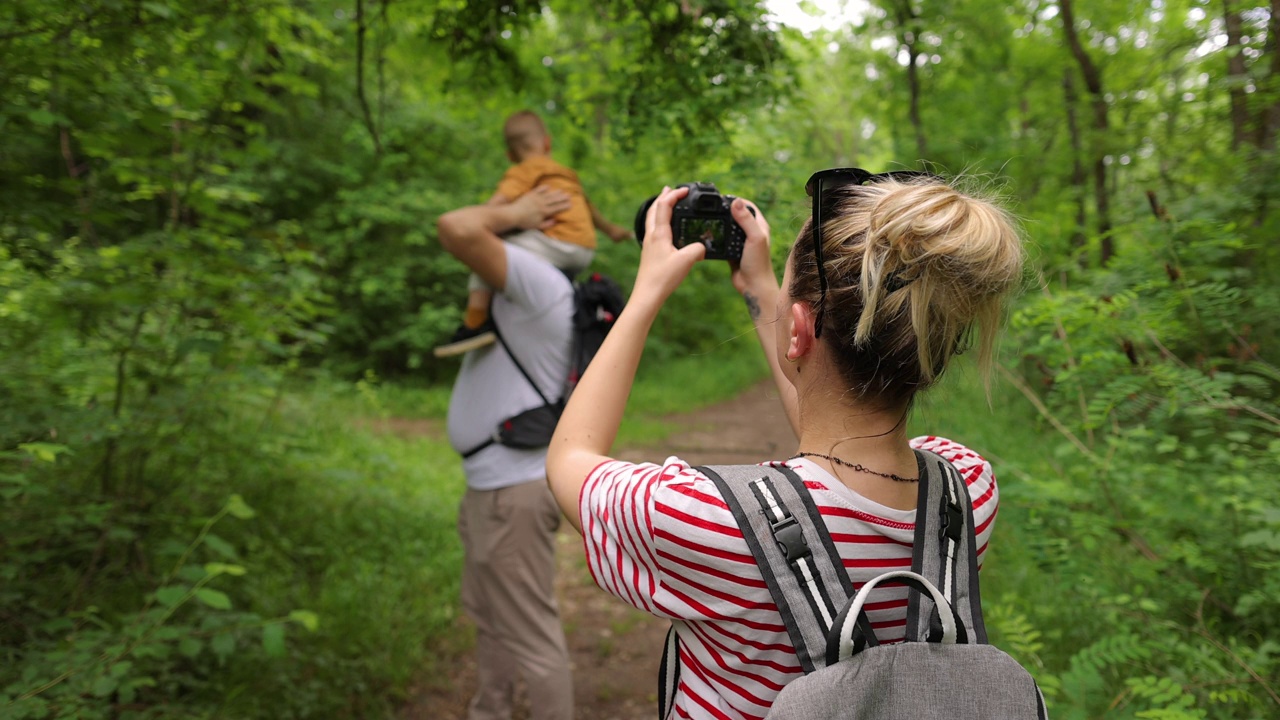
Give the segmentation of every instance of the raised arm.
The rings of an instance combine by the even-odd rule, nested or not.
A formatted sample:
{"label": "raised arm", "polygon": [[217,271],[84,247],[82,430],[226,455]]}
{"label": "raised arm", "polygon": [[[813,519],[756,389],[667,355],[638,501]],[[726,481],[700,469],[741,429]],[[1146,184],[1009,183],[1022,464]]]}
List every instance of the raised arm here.
{"label": "raised arm", "polygon": [[799,422],[797,398],[794,386],[783,374],[777,353],[775,331],[779,285],[772,266],[769,243],[770,229],[768,222],[758,208],[754,217],[748,210],[748,201],[737,200],[731,208],[734,218],[747,233],[741,262],[732,268],[732,279],[734,286],[742,295],[767,361],[787,418],[799,438]]}
{"label": "raised arm", "polygon": [[672,205],[688,192],[687,188],[665,189],[650,208],[646,223],[646,240],[642,248],[640,265],[630,299],[576,388],[558,424],[548,451],[547,474],[550,486],[565,516],[575,528],[581,529],[578,500],[581,489],[589,473],[602,462],[607,461],[619,428],[648,332],[664,302],[687,275],[693,265],[705,256],[705,246],[697,242],[677,250],[673,244],[670,224]]}
{"label": "raised arm", "polygon": [[599,211],[593,203],[588,199],[586,202],[589,209],[594,228],[603,232],[615,242],[621,242],[633,237],[632,231],[611,222]]}
{"label": "raised arm", "polygon": [[570,207],[570,198],[566,193],[540,186],[508,204],[490,204],[465,207],[442,215],[438,221],[438,234],[442,247],[470,268],[490,286],[500,291],[506,288],[507,256],[499,235],[511,230],[541,227],[548,224],[550,217]]}

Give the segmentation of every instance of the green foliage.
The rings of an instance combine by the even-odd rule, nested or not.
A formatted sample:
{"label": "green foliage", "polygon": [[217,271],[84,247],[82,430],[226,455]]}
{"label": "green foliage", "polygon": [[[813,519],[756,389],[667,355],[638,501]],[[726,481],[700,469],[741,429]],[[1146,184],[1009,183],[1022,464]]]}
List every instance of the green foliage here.
{"label": "green foliage", "polygon": [[[661,185],[699,179],[757,201],[771,221],[779,261],[808,212],[802,181],[816,167],[919,165],[999,177],[1029,232],[1038,278],[1015,312],[991,419],[972,417],[984,400],[966,376],[920,407],[921,431],[952,434],[996,459],[1005,507],[985,578],[993,638],[1034,670],[1058,718],[1255,718],[1274,714],[1280,670],[1280,409],[1277,166],[1280,108],[1273,6],[1191,2],[1016,2],[999,11],[979,0],[876,0],[853,25],[806,34],[775,24],[755,0],[640,2],[369,0],[344,3],[17,0],[0,6],[0,451],[0,704],[6,717],[368,717],[386,714],[454,624],[458,555],[451,517],[462,484],[456,459],[443,442],[351,431],[356,424],[444,416],[453,366],[428,352],[458,322],[467,272],[435,242],[439,214],[487,198],[507,165],[498,131],[506,113],[532,107],[548,120],[556,158],[577,170],[594,205],[623,226]],[[623,441],[660,439],[666,414],[728,396],[764,373],[724,263],[705,263],[675,295],[655,326]],[[639,248],[602,244],[594,267],[630,283]],[[1066,46],[1062,10],[1068,4],[1096,78]]]}
{"label": "green foliage", "polygon": [[[0,609],[6,618],[0,677],[0,707],[5,717],[112,717],[122,709],[133,717],[204,717],[217,707],[237,717],[299,717],[368,716],[387,711],[434,655],[430,643],[445,642],[454,624],[459,554],[452,527],[462,482],[452,451],[441,441],[352,434],[348,419],[368,412],[356,395],[282,395],[280,416],[263,426],[263,435],[214,472],[174,480],[187,498],[170,500],[143,514],[117,502],[86,502],[58,494],[55,452],[46,445],[4,455],[0,488],[6,501],[0,522],[7,549]],[[209,493],[228,482],[221,474],[253,479],[210,517],[195,520]]]}

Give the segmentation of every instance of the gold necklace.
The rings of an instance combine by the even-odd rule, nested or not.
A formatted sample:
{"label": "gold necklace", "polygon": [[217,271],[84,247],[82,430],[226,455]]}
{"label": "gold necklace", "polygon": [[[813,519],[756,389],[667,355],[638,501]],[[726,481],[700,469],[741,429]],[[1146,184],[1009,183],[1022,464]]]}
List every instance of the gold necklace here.
{"label": "gold necklace", "polygon": [[808,457],[819,458],[825,459],[831,462],[857,471],[874,475],[898,482],[918,482],[920,478],[909,478],[890,473],[884,473],[869,469],[859,464],[848,462],[839,458],[824,454],[808,452],[800,452],[790,458],[792,460]]}

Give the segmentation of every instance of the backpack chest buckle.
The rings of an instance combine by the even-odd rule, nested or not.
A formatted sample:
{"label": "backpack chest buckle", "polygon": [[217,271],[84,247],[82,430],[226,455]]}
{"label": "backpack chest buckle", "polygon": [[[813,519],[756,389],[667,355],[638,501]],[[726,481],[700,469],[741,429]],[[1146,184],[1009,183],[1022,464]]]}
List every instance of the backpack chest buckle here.
{"label": "backpack chest buckle", "polygon": [[789,515],[783,519],[771,524],[773,536],[786,561],[791,564],[812,555],[804,536],[802,528],[793,516]]}

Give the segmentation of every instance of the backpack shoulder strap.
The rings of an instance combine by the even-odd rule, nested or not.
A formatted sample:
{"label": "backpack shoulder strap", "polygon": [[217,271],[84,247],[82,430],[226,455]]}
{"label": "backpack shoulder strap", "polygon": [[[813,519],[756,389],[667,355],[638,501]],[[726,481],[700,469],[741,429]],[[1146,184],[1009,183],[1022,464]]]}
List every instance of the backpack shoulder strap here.
{"label": "backpack shoulder strap", "polygon": [[[912,564],[912,570],[933,582],[951,605],[971,642],[986,643],[987,639],[982,613],[977,568],[976,538],[971,499],[965,483],[953,465],[935,453],[916,450],[920,476]],[[911,592],[909,596],[906,634],[907,640],[924,641],[941,637],[941,622],[932,599],[921,593]]]}
{"label": "backpack shoulder strap", "polygon": [[[826,666],[827,633],[840,609],[846,605],[854,593],[845,568],[817,508],[802,480],[789,468],[752,465],[695,467],[713,482],[733,514],[783,620],[805,674]],[[680,673],[679,640],[674,622],[665,641],[659,676],[659,720],[669,720]],[[876,644],[874,633],[864,613],[857,618],[857,627],[868,644]]]}
{"label": "backpack shoulder strap", "polygon": [[[790,468],[747,465],[696,468],[715,483],[734,516],[785,624],[804,672],[808,673],[826,666],[826,637],[836,615],[852,594],[852,587],[840,557],[808,490],[801,479]],[[862,629],[874,643],[874,634],[869,626]]]}

